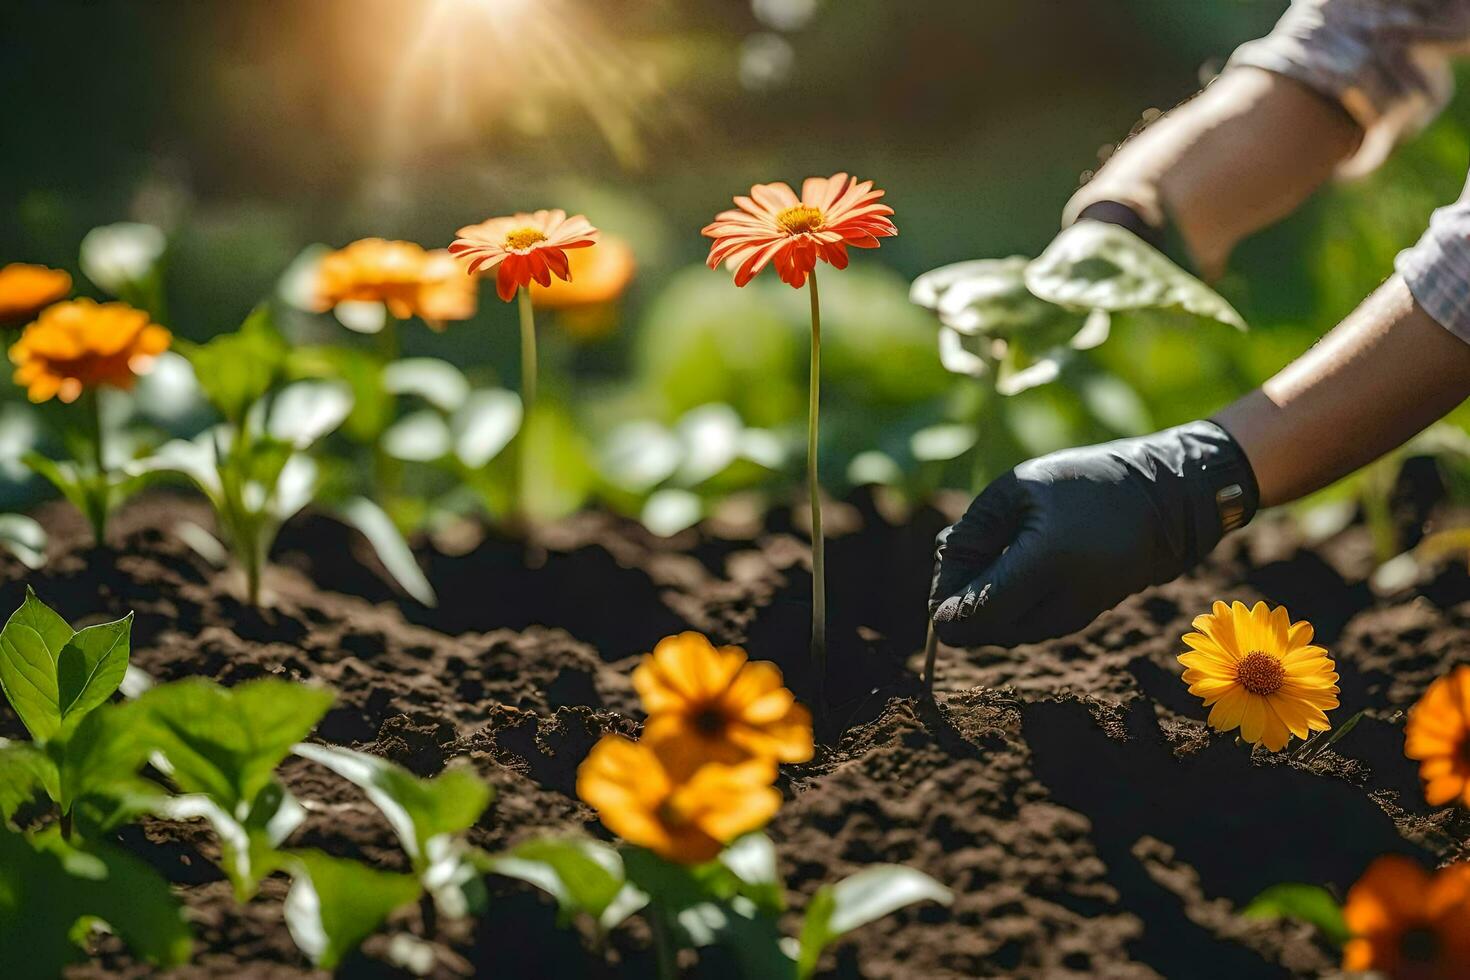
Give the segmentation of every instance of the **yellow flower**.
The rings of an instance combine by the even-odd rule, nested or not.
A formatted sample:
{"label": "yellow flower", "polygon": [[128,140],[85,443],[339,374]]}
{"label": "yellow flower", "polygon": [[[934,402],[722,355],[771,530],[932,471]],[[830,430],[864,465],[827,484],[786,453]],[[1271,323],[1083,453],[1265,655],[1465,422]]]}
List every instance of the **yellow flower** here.
{"label": "yellow flower", "polygon": [[28,326],[10,350],[10,358],[16,366],[14,381],[28,389],[28,396],[32,402],[43,402],[57,396],[64,402],[74,402],[84,390],[103,385],[130,389],[137,374],[147,372],[156,356],[170,347],[171,335],[165,328],[152,323],[147,313],[120,302],[99,304],[87,298],[50,305]]}
{"label": "yellow flower", "polygon": [[652,745],[612,735],[602,737],[578,770],[577,791],[580,798],[597,810],[604,825],[624,840],[648,849],[666,859],[684,864],[697,864],[712,860],[732,839],[763,826],[779,810],[781,794],[771,786],[776,768],[769,760],[758,759],[731,766],[713,762],[689,770]]}
{"label": "yellow flower", "polygon": [[476,310],[476,284],[444,249],[430,252],[415,243],[367,237],[324,256],[317,269],[313,308],[323,313],[344,302],[374,302],[384,304],[394,317],[401,319],[418,316],[435,329],[442,329],[444,321],[468,319]]}
{"label": "yellow flower", "polygon": [[1199,616],[1193,622],[1196,631],[1183,636],[1183,642],[1193,649],[1177,658],[1187,668],[1182,675],[1191,693],[1202,698],[1205,706],[1213,706],[1207,722],[1219,732],[1240,728],[1242,739],[1276,752],[1285,746],[1292,735],[1305,739],[1311,731],[1325,731],[1331,727],[1324,712],[1338,707],[1338,675],[1324,648],[1312,645],[1313,629],[1306,621],[1292,624],[1284,606],[1269,610],[1263,601],[1248,610],[1241,601],[1229,606],[1217,600],[1211,613]]}
{"label": "yellow flower", "polygon": [[649,716],[643,738],[694,764],[705,761],[732,763],[759,757],[778,762],[801,762],[814,754],[811,715],[783,685],[781,671],[769,662],[749,662],[744,651],[735,646],[716,648],[703,636],[692,631],[664,639],[633,673],[632,681]]}
{"label": "yellow flower", "polygon": [[1349,891],[1344,909],[1344,921],[1354,937],[1344,946],[1343,969],[1350,972],[1371,971],[1394,980],[1455,980],[1470,976],[1470,863],[1454,864],[1432,875],[1410,859],[1396,854],[1377,858]]}
{"label": "yellow flower", "polygon": [[1433,682],[1418,702],[1410,710],[1406,727],[1405,755],[1421,762],[1420,774],[1425,783],[1425,795],[1428,802],[1436,806],[1458,801],[1470,807],[1470,665],[1461,665],[1448,675]]}
{"label": "yellow flower", "polygon": [[29,320],[45,307],[65,297],[70,290],[72,282],[70,275],[64,271],[31,264],[13,263],[0,268],[0,323],[17,323]]}

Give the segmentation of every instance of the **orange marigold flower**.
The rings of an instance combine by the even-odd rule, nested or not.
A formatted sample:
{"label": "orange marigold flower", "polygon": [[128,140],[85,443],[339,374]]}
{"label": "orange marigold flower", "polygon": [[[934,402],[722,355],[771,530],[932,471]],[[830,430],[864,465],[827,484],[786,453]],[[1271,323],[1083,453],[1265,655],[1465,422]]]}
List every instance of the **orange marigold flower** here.
{"label": "orange marigold flower", "polygon": [[643,737],[693,765],[706,761],[734,763],[758,757],[778,762],[801,762],[813,757],[812,723],[810,714],[783,685],[781,671],[770,662],[750,662],[742,649],[731,646],[716,648],[702,634],[687,632],[662,640],[633,673],[632,680],[649,716]]}
{"label": "orange marigold flower", "polygon": [[578,797],[597,810],[604,825],[624,840],[648,849],[666,859],[688,865],[711,861],[732,839],[763,826],[779,809],[782,795],[770,785],[776,773],[772,761],[757,759],[734,765],[708,763],[690,771],[655,746],[611,735],[602,737],[579,768],[577,782]]}
{"label": "orange marigold flower", "polygon": [[1375,971],[1395,980],[1450,980],[1470,976],[1470,863],[1455,864],[1431,875],[1410,859],[1396,854],[1377,858],[1349,891],[1344,910],[1344,920],[1353,937],[1344,948],[1343,969],[1347,971]]}
{"label": "orange marigold flower", "polygon": [[435,329],[442,329],[444,321],[467,319],[475,313],[476,301],[474,282],[464,277],[446,250],[427,251],[415,243],[367,237],[325,255],[317,268],[313,309],[323,312],[345,302],[374,302],[384,304],[393,317],[404,319],[417,315]]}
{"label": "orange marigold flower", "polygon": [[1425,783],[1425,797],[1430,804],[1436,806],[1458,801],[1470,807],[1470,665],[1461,665],[1449,674],[1433,682],[1409,712],[1406,728],[1405,755],[1421,762],[1420,774]]}
{"label": "orange marigold flower", "polygon": [[633,278],[635,263],[632,248],[622,239],[605,236],[594,246],[570,253],[567,258],[571,277],[565,280],[554,279],[548,285],[532,284],[531,289],[532,299],[536,308],[551,309],[577,308],[611,303],[621,296]]}
{"label": "orange marigold flower", "polygon": [[74,402],[85,390],[102,385],[130,389],[137,374],[147,372],[155,358],[169,347],[172,338],[168,330],[151,322],[149,315],[122,302],[97,303],[89,299],[78,299],[49,306],[25,330],[9,351],[16,368],[13,379],[28,390],[30,401],[43,402],[57,396],[64,402]]}
{"label": "orange marigold flower", "polygon": [[707,261],[711,270],[723,263],[734,271],[736,286],[744,286],[768,264],[774,262],[781,280],[794,287],[802,287],[819,258],[841,270],[848,265],[847,247],[876,248],[881,238],[897,235],[892,208],[878,202],[885,192],[864,181],[839,173],[827,178],[810,177],[803,182],[800,199],[785,182],[754,186],[749,195],[733,198],[739,209],[722,212],[701,234],[714,240]]}
{"label": "orange marigold flower", "polygon": [[469,273],[474,274],[496,270],[497,295],[506,302],[514,298],[517,290],[534,282],[548,287],[553,275],[570,282],[572,276],[566,250],[590,247],[598,242],[599,234],[583,215],[570,216],[558,209],[493,218],[481,223],[462,228],[448,250],[468,263]]}
{"label": "orange marigold flower", "polygon": [[0,268],[0,323],[18,323],[31,319],[43,308],[65,297],[71,289],[72,279],[67,272],[33,264],[13,263]]}

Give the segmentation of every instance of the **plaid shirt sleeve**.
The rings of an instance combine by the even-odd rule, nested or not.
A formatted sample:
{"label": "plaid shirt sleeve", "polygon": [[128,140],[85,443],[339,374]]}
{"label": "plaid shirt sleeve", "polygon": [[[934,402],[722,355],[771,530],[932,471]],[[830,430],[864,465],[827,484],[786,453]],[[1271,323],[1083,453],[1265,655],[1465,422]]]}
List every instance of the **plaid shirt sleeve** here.
{"label": "plaid shirt sleeve", "polygon": [[1396,143],[1425,127],[1447,103],[1454,89],[1449,57],[1470,50],[1470,0],[1295,0],[1269,36],[1240,46],[1230,60],[1232,65],[1253,66],[1290,77],[1340,102],[1363,128],[1365,136],[1357,154],[1342,167],[1345,175],[1365,174],[1382,162]]}
{"label": "plaid shirt sleeve", "polygon": [[1421,307],[1438,322],[1461,339],[1470,344],[1470,184],[1459,200],[1434,212],[1429,226],[1417,244],[1399,254],[1396,261],[1396,269]]}

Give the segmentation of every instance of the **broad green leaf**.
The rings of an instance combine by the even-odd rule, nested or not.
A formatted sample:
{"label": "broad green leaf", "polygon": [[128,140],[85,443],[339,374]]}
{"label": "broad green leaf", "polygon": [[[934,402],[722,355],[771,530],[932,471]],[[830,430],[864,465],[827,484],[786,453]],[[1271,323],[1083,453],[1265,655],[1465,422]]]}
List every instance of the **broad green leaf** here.
{"label": "broad green leaf", "polygon": [[250,811],[243,820],[226,811],[211,797],[201,794],[188,794],[157,799],[152,808],[153,812],[168,819],[183,820],[202,818],[210,823],[220,841],[223,867],[234,888],[237,901],[247,902],[255,893],[261,880],[279,867],[280,857],[275,850],[305,818],[305,810],[278,781],[272,781],[256,798]]}
{"label": "broad green leaf", "polygon": [[36,742],[43,745],[59,731],[63,717],[58,689],[57,664],[62,651],[75,634],[69,624],[40,600],[28,586],[25,600],[0,631],[0,688]]}
{"label": "broad green leaf", "polygon": [[203,345],[182,343],[176,345],[192,364],[201,387],[211,403],[230,423],[241,424],[252,405],[268,392],[279,379],[284,369],[289,348],[277,330],[269,306],[262,303],[252,312],[237,332],[220,335]]}
{"label": "broad green leaf", "polygon": [[351,388],[353,400],[352,410],[341,429],[348,438],[360,443],[371,444],[392,420],[393,398],[384,386],[384,371],[381,358],[372,352],[339,347],[316,346],[292,348],[287,367],[289,376],[297,378],[324,378],[344,382]]}
{"label": "broad green leaf", "polygon": [[1039,297],[1027,288],[1025,277],[1028,261],[1025,257],[1015,256],[1003,259],[968,261],[936,269],[916,279],[909,295],[913,302],[935,311],[944,325],[965,336],[1004,339],[1041,332],[1063,338],[1076,334],[1084,325],[1085,317]]}
{"label": "broad green leaf", "polygon": [[63,841],[55,827],[29,838],[0,829],[0,950],[25,949],[24,960],[7,957],[7,976],[58,977],[60,964],[80,958],[68,945],[80,920],[101,921],[138,955],[162,967],[187,963],[193,944],[182,911],[165,880],[143,861],[109,845],[93,842],[84,849]]}
{"label": "broad green leaf", "polygon": [[914,458],[922,462],[946,461],[958,458],[974,446],[977,438],[975,426],[959,423],[945,423],[926,427],[914,433],[910,438],[910,450]]}
{"label": "broad green leaf", "polygon": [[640,521],[654,534],[666,537],[674,535],[698,523],[704,515],[704,504],[700,497],[691,491],[671,487],[655,491],[645,502],[640,515]]}
{"label": "broad green leaf", "polygon": [[432,608],[437,605],[437,596],[407,542],[389,516],[375,502],[363,497],[354,497],[337,509],[344,521],[356,528],[367,538],[384,567],[405,592],[424,605]]}
{"label": "broad green leaf", "polygon": [[33,519],[23,514],[0,514],[0,546],[11,553],[30,569],[38,569],[45,565],[48,537],[43,527]]}
{"label": "broad green leaf", "polygon": [[103,810],[112,810],[115,816],[125,816],[116,809],[117,800],[138,793],[157,793],[156,785],[144,782],[137,774],[153,747],[140,710],[134,701],[120,704],[104,704],[84,714],[75,726],[68,725],[47,749],[60,774],[60,791],[58,801],[63,812],[70,812],[78,802],[88,797],[105,796],[114,802],[101,805]]}
{"label": "broad green leaf", "polygon": [[771,839],[761,832],[747,833],[733,842],[720,854],[719,861],[741,881],[741,893],[754,902],[761,911],[778,916],[785,908],[785,887],[779,876],[776,851]]}
{"label": "broad green leaf", "polygon": [[418,870],[423,871],[434,856],[431,841],[436,838],[461,832],[473,825],[489,803],[492,795],[491,787],[467,766],[453,766],[431,779],[419,778],[400,766],[379,757],[336,746],[302,743],[293,747],[296,754],[322,765],[363,789],[370,801],[382,811]]}
{"label": "broad green leaf", "polygon": [[283,907],[287,926],[298,947],[320,968],[332,970],[394,911],[418,898],[422,890],[419,881],[411,876],[380,871],[351,860],[332,857],[317,851],[290,851],[288,864],[294,878]]}
{"label": "broad green leaf", "polygon": [[409,395],[419,397],[444,412],[454,412],[464,403],[470,392],[469,383],[460,369],[447,361],[435,358],[413,357],[398,360],[384,366],[382,380],[387,391],[396,395]]}
{"label": "broad green leaf", "polygon": [[273,439],[289,444],[299,450],[307,448],[342,425],[352,411],[354,399],[352,388],[345,382],[336,380],[305,380],[293,382],[281,389],[272,400],[266,430]]}
{"label": "broad green leaf", "polygon": [[606,478],[616,486],[633,493],[647,492],[670,477],[678,467],[684,453],[684,445],[665,426],[650,420],[640,420],[627,423],[613,430],[604,441],[599,456],[599,467]]}
{"label": "broad green leaf", "polygon": [[719,946],[726,950],[739,966],[740,976],[758,977],[762,980],[795,980],[798,965],[784,950],[776,916],[762,913],[749,899],[738,898],[728,903],[703,902],[680,911],[675,920],[693,947]]}
{"label": "broad green leaf", "polygon": [[20,457],[25,466],[54,486],[66,500],[84,514],[89,515],[95,506],[94,495],[91,491],[91,481],[74,462],[53,460],[35,451],[28,451]]}
{"label": "broad green leaf", "polygon": [[94,228],[83,237],[79,249],[79,262],[82,272],[97,286],[115,296],[123,296],[133,287],[152,276],[166,248],[166,237],[160,229],[151,225],[133,222],[119,222]]}
{"label": "broad green leaf", "polygon": [[1340,905],[1332,894],[1320,886],[1296,883],[1284,883],[1269,888],[1250,902],[1242,912],[1243,916],[1255,918],[1294,918],[1316,926],[1333,943],[1342,945],[1352,937],[1345,923]]}
{"label": "broad green leaf", "polygon": [[1163,254],[1127,230],[1111,223],[1083,220],[1063,230],[1038,258],[1025,267],[1025,285],[1034,295],[1049,302],[1077,309],[1110,311],[1157,310],[1193,315],[1244,330],[1246,326],[1239,314],[1214,291],[1175,265]]}
{"label": "broad green leaf", "polygon": [[310,732],[335,698],[330,691],[266,677],[228,689],[202,679],[188,679],[157,686],[126,706],[138,709],[148,739],[173,768],[172,777],[185,792],[209,794],[223,809],[241,819],[253,804],[258,794],[273,782],[273,771],[297,741]]}
{"label": "broad green leaf", "polygon": [[727,404],[713,403],[695,408],[684,414],[675,425],[675,432],[683,446],[683,460],[675,477],[684,486],[695,486],[718,475],[735,461],[740,451],[740,438],[744,429],[743,423],[736,410]]}
{"label": "broad green leaf", "polygon": [[527,882],[551,895],[565,917],[581,914],[589,915],[603,931],[608,931],[647,902],[647,896],[626,882],[622,860],[615,849],[604,843],[583,838],[542,838],[528,841],[500,854],[489,856],[480,863],[485,871]]}
{"label": "broad green leaf", "polygon": [[54,798],[59,795],[59,777],[54,764],[46,753],[31,744],[0,739],[0,821],[9,821],[18,810],[44,793]]}
{"label": "broad green leaf", "polygon": [[449,424],[439,412],[428,407],[408,414],[396,421],[382,433],[382,450],[393,458],[411,462],[433,462],[449,455],[453,447],[453,439]]}
{"label": "broad green leaf", "polygon": [[694,866],[687,866],[668,861],[643,848],[627,846],[620,849],[627,880],[650,897],[650,901],[669,914],[706,902],[725,902],[739,894],[742,887],[741,879],[729,868],[717,860]]}
{"label": "broad green leaf", "polygon": [[130,650],[130,636],[133,616],[131,612],[121,620],[87,627],[75,633],[59,654],[57,668],[59,706],[64,722],[76,718],[106,701],[118,688],[126,674]]}
{"label": "broad green leaf", "polygon": [[923,901],[934,901],[947,906],[952,900],[952,893],[927,875],[914,869],[898,865],[872,865],[836,883],[819,888],[808,906],[800,938],[799,976],[806,978],[813,974],[822,953],[832,942],[851,931],[908,905]]}
{"label": "broad green leaf", "polygon": [[500,389],[482,389],[471,392],[450,420],[455,456],[469,469],[478,469],[486,465],[501,452],[521,428],[523,417],[522,400],[513,392]]}

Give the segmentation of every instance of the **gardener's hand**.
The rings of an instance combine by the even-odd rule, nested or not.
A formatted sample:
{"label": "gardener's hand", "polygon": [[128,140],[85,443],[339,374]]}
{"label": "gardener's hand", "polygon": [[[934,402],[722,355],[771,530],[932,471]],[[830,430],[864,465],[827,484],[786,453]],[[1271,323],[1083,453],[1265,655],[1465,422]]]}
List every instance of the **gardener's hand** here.
{"label": "gardener's hand", "polygon": [[1167,582],[1195,564],[1215,546],[1224,533],[1249,521],[1257,507],[1257,488],[1248,460],[1233,438],[1214,422],[1200,421],[1148,436],[1059,452],[1023,463],[987,487],[960,521],[940,534],[929,608],[940,640],[955,646],[1012,645],[1061,636],[1085,627],[1100,613],[1147,586]]}

